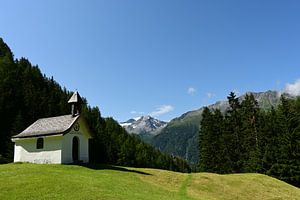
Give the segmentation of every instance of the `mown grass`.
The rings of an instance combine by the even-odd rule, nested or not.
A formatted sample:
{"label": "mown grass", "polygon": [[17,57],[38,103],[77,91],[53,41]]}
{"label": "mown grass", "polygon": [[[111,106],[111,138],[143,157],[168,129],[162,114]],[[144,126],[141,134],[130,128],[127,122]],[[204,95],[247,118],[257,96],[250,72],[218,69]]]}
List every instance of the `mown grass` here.
{"label": "mown grass", "polygon": [[198,173],[193,175],[193,179],[190,183],[191,187],[188,187],[188,192],[194,199],[213,200],[222,199],[227,200],[240,199],[247,200],[258,199],[263,200],[267,199],[278,200],[280,199],[285,200],[300,199],[300,189],[283,182],[271,177],[265,175],[259,174],[241,174],[221,175],[209,173]]}
{"label": "mown grass", "polygon": [[170,200],[185,199],[190,200],[203,199],[207,200],[212,199],[300,199],[300,189],[275,179],[264,175],[252,174],[217,175],[218,174],[202,173],[186,174],[154,169],[145,169],[117,167],[101,165],[88,167],[69,165],[46,165],[24,164],[6,164],[0,166],[0,199],[6,200],[15,199],[75,199],[124,200]]}

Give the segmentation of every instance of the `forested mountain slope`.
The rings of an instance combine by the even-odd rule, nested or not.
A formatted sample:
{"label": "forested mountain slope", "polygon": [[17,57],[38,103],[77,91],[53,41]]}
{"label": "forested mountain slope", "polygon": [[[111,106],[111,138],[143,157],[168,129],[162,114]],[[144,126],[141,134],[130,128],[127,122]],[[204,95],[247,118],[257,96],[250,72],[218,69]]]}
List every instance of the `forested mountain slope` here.
{"label": "forested mountain slope", "polygon": [[[200,109],[188,112],[175,119],[171,120],[168,124],[158,135],[154,137],[151,143],[153,145],[164,152],[174,155],[179,156],[187,160],[193,164],[197,164],[199,156],[198,151],[198,138],[200,122],[202,117],[202,113],[205,107],[200,108]],[[252,93],[257,101],[260,107],[264,109],[270,109],[272,106],[275,107],[279,104],[281,94],[276,91],[268,91],[266,92]],[[229,106],[228,101],[219,101],[207,107],[213,109],[220,109],[223,113]],[[245,94],[239,97],[240,101],[245,98]],[[287,98],[292,98],[289,94],[284,94]]]}
{"label": "forested mountain slope", "polygon": [[[0,163],[12,161],[13,155],[13,144],[11,141],[11,137],[21,132],[29,125],[40,118],[69,114],[71,110],[67,103],[72,93],[65,88],[62,88],[53,78],[49,78],[42,74],[38,66],[33,66],[27,58],[21,58],[15,60],[13,54],[7,44],[0,37],[0,125],[1,129],[0,134]],[[105,119],[101,117],[100,111],[98,107],[91,107],[87,105],[87,100],[83,98],[84,102],[82,110],[82,114],[86,119],[93,134],[93,140],[90,146],[90,161],[100,163],[107,163],[120,165],[142,167],[149,167],[167,169],[178,171],[190,171],[189,167],[184,160],[164,154],[145,143],[133,135],[129,135],[114,119],[110,118]]]}

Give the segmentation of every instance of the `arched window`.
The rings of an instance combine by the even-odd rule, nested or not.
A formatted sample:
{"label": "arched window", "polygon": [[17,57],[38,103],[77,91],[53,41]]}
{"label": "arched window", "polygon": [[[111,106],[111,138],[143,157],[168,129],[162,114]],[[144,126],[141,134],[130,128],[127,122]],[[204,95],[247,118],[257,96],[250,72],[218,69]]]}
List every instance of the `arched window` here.
{"label": "arched window", "polygon": [[36,148],[39,149],[43,149],[44,143],[44,142],[43,138],[38,138],[37,141]]}

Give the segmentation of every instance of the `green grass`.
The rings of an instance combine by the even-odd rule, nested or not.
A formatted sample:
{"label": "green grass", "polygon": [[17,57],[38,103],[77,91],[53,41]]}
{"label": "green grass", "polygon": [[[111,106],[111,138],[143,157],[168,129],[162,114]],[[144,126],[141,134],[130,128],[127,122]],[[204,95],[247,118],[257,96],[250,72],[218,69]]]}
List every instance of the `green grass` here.
{"label": "green grass", "polygon": [[6,200],[15,199],[70,199],[74,200],[78,199],[117,200],[172,200],[183,199],[192,200],[201,199],[205,200],[216,199],[294,199],[300,199],[300,189],[294,187],[276,179],[264,175],[256,174],[244,174],[222,175],[207,173],[200,173],[186,174],[154,169],[145,169],[105,166],[88,167],[68,165],[46,165],[24,164],[6,164],[0,166],[0,199]]}

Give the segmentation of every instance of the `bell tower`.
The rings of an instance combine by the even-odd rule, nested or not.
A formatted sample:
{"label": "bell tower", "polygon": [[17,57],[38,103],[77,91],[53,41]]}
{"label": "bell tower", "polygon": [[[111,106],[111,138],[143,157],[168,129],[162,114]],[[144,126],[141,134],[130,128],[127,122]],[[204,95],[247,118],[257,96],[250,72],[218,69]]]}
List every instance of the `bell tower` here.
{"label": "bell tower", "polygon": [[70,99],[69,98],[68,104],[71,104],[71,113],[73,117],[79,115],[81,110],[82,99],[81,98],[78,92],[76,92],[78,91],[74,92]]}

